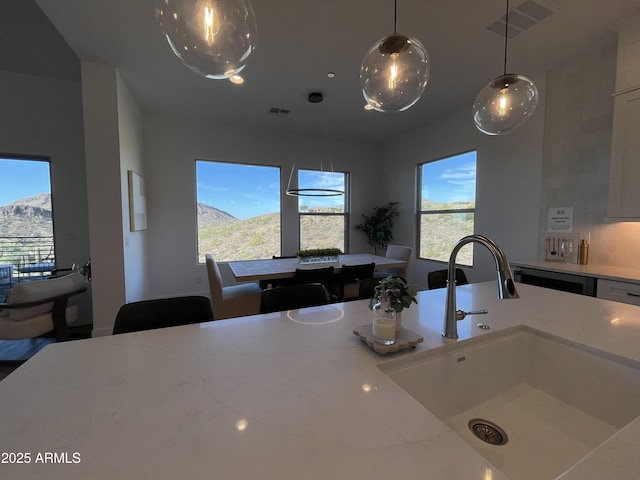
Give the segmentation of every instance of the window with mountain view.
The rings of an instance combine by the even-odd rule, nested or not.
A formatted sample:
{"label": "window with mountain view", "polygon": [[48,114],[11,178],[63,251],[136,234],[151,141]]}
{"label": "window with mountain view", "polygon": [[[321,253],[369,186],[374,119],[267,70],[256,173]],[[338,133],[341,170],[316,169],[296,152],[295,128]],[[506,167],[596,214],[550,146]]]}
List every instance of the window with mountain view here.
{"label": "window with mountain view", "polygon": [[2,183],[0,190],[0,287],[35,276],[40,277],[51,272],[55,267],[55,248],[54,244],[50,173],[50,165],[47,159],[8,158],[0,156],[0,176]]}
{"label": "window with mountain view", "polygon": [[319,193],[316,189],[336,190],[343,191],[345,195],[329,196],[300,196],[298,204],[300,223],[300,249],[331,248],[337,248],[346,253],[346,235],[348,219],[346,206],[348,195],[348,174],[343,172],[308,170],[298,170],[298,187],[313,194]]}
{"label": "window with mountain view", "polygon": [[[475,197],[476,191],[476,151],[466,153],[419,165],[419,195],[418,202],[420,258],[448,262],[451,251],[459,239],[474,232]],[[473,250],[471,245],[464,245],[457,256],[457,264],[473,266]]]}
{"label": "window with mountain view", "polygon": [[198,236],[198,261],[203,264],[205,253],[211,253],[217,261],[247,260],[265,258],[281,255],[280,168],[276,167],[197,160],[196,166],[197,214]]}

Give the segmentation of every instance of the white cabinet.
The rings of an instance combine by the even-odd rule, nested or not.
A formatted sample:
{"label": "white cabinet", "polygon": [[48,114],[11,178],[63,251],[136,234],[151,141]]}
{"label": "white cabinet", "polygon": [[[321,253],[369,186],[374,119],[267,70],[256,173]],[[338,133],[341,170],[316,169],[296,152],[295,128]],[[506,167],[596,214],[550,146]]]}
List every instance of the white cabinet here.
{"label": "white cabinet", "polygon": [[607,213],[609,218],[622,220],[634,218],[640,220],[640,87],[638,89],[615,96],[610,177],[609,200]]}
{"label": "white cabinet", "polygon": [[640,305],[640,284],[618,281],[599,279],[597,283],[597,296],[598,298],[636,305]]}
{"label": "white cabinet", "polygon": [[640,61],[640,19],[634,19],[618,34],[618,48],[616,74],[616,90],[614,102],[614,116],[612,140],[608,209],[607,215],[610,220],[617,221],[633,220],[640,221],[640,155]]}

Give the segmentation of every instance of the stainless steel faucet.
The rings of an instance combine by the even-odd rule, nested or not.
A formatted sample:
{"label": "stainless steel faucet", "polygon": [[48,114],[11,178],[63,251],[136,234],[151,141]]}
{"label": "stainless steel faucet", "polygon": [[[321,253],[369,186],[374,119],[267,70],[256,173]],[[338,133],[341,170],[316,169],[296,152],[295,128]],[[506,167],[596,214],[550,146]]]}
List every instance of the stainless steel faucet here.
{"label": "stainless steel faucet", "polygon": [[474,242],[479,243],[487,247],[492,254],[496,263],[498,286],[498,298],[505,299],[519,298],[515,285],[509,263],[501,248],[492,240],[487,237],[480,235],[470,235],[464,237],[457,242],[451,253],[448,265],[448,273],[446,299],[445,321],[444,330],[442,336],[453,339],[458,339],[457,328],[457,321],[462,319],[469,314],[487,313],[487,310],[467,312],[456,309],[456,283],[455,278],[456,258],[459,251],[464,245]]}

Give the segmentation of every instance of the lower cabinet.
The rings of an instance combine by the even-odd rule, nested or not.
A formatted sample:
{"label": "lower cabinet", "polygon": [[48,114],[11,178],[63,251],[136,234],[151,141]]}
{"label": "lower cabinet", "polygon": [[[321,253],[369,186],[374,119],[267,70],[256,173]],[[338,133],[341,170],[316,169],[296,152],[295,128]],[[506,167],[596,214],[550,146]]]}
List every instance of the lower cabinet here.
{"label": "lower cabinet", "polygon": [[631,283],[619,281],[615,281],[602,279],[598,279],[597,284],[597,296],[598,298],[636,305],[640,305],[640,284]]}

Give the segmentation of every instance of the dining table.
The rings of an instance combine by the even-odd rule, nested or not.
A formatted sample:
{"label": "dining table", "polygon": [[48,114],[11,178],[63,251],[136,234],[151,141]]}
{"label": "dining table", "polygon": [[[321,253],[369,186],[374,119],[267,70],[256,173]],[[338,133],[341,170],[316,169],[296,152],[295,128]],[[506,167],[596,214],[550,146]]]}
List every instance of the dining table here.
{"label": "dining table", "polygon": [[232,261],[228,264],[236,280],[240,282],[274,280],[294,277],[296,269],[314,269],[333,266],[335,273],[339,273],[343,265],[357,265],[375,263],[376,271],[390,268],[403,267],[407,262],[403,260],[390,258],[372,254],[344,254],[339,256],[339,260],[335,262],[300,263],[298,257],[286,258],[264,259],[241,261]]}

